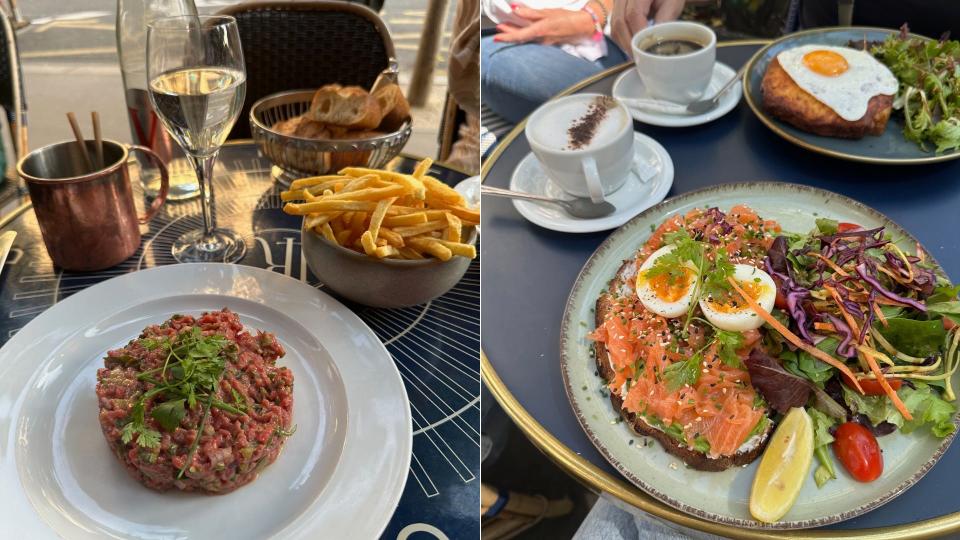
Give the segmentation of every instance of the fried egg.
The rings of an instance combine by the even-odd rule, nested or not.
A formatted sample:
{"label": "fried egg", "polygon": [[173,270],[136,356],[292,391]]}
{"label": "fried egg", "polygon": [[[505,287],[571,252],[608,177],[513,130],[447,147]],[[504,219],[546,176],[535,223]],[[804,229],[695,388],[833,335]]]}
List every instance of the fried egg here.
{"label": "fried egg", "polygon": [[[763,325],[764,321],[734,290],[730,297],[718,301],[716,298],[701,297],[699,304],[707,320],[715,326],[723,330],[742,332],[758,328]],[[776,285],[770,275],[758,268],[743,264],[734,264],[733,278],[741,289],[748,294],[768,313],[773,309],[776,297]]]}
{"label": "fried egg", "polygon": [[649,270],[653,267],[659,258],[670,253],[676,248],[672,245],[667,245],[656,251],[647,258],[641,266],[637,276],[635,289],[642,304],[649,310],[665,318],[675,318],[686,314],[693,301],[697,274],[697,268],[690,261],[671,269],[669,273],[662,273],[652,277],[647,275]]}
{"label": "fried egg", "polygon": [[894,95],[898,88],[898,81],[889,69],[867,52],[844,47],[820,45],[806,45],[783,51],[777,55],[778,62],[798,86],[834,111],[845,120],[854,121],[861,119],[867,112],[869,100],[876,95]]}

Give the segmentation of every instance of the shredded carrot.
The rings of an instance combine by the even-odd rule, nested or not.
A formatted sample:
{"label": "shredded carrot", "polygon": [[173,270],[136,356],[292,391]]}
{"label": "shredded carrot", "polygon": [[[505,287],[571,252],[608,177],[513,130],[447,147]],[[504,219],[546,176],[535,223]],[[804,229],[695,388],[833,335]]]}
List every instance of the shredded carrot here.
{"label": "shredded carrot", "polygon": [[872,306],[875,313],[878,319],[884,327],[890,326],[878,304],[874,303]]}
{"label": "shredded carrot", "polygon": [[775,318],[763,309],[752,297],[745,293],[742,289],[732,277],[728,277],[727,280],[732,286],[735,291],[740,295],[756,314],[762,318],[788,340],[796,346],[804,351],[834,367],[851,379],[860,393],[864,394],[863,390],[851,371],[845,364],[837,360],[830,355],[808,344],[793,333]]}
{"label": "shredded carrot", "polygon": [[845,277],[849,275],[849,274],[837,265],[833,261],[819,253],[812,253],[811,255],[815,256],[823,261],[829,266],[838,274]]}
{"label": "shredded carrot", "polygon": [[836,329],[832,323],[814,322],[814,329],[819,330],[830,332],[836,332]]}
{"label": "shredded carrot", "polygon": [[824,285],[824,288],[830,293],[837,305],[844,319],[853,331],[854,335],[859,336],[860,334],[860,329],[853,317],[847,312],[839,295],[830,285]]}
{"label": "shredded carrot", "polygon": [[901,400],[896,392],[888,383],[875,358],[865,347],[860,347],[859,350],[865,358],[870,368],[880,385],[896,407],[907,421],[911,421],[913,418],[909,411]]}

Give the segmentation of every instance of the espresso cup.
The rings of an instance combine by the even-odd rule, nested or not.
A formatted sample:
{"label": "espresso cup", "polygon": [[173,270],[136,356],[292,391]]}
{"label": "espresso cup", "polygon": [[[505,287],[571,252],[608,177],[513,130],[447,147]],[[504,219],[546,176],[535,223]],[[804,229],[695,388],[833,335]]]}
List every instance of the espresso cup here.
{"label": "espresso cup", "polygon": [[634,135],[632,119],[626,107],[618,101],[613,100],[614,105],[598,123],[592,137],[582,146],[570,148],[568,131],[588,113],[591,106],[598,98],[613,99],[599,94],[574,94],[549,101],[540,107],[528,118],[525,128],[525,135],[534,154],[548,177],[565,192],[576,197],[589,197],[595,202],[600,202],[623,185],[630,173],[634,156]]}
{"label": "espresso cup", "polygon": [[[649,97],[684,104],[688,104],[701,98],[712,78],[716,55],[716,34],[708,27],[697,23],[681,21],[675,21],[656,24],[648,27],[635,34],[631,42],[631,46],[636,67]],[[658,54],[647,50],[659,43],[687,41],[700,45],[699,49],[679,54]]]}
{"label": "espresso cup", "polygon": [[[103,140],[104,167],[91,171],[77,142],[72,141],[52,144],[34,151],[22,158],[17,165],[18,174],[26,183],[47,251],[54,263],[62,269],[76,271],[93,271],[111,267],[130,257],[140,246],[141,237],[139,225],[151,220],[165,200],[170,185],[166,166],[156,154],[146,147],[124,145],[115,141]],[[128,162],[130,150],[143,152],[161,170],[160,192],[142,218],[137,216],[131,187]],[[93,159],[97,142],[88,140],[85,144],[88,155]]]}

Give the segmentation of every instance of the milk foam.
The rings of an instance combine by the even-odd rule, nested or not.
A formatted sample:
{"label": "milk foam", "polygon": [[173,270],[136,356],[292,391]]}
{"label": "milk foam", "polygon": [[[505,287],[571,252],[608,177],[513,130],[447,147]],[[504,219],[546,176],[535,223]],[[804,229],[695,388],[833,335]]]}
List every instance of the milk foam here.
{"label": "milk foam", "polygon": [[[549,103],[536,115],[535,124],[528,126],[528,131],[537,143],[555,151],[570,150],[570,140],[568,131],[575,123],[586,115],[595,98],[591,96],[585,96],[581,99],[566,98],[560,101]],[[623,133],[624,129],[628,124],[626,115],[620,107],[613,107],[608,109],[606,115],[597,127],[590,141],[578,149],[587,149],[604,145],[610,143]]]}

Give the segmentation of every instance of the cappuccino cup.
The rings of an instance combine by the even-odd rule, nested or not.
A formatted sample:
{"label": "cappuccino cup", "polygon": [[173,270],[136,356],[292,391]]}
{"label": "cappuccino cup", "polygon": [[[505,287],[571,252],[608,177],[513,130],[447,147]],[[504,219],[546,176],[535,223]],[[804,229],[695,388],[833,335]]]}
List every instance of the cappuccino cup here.
{"label": "cappuccino cup", "polygon": [[675,21],[660,23],[646,28],[634,35],[631,44],[635,65],[649,97],[681,104],[688,104],[701,98],[713,75],[716,53],[716,34],[708,27],[694,22]]}
{"label": "cappuccino cup", "polygon": [[534,154],[548,177],[565,192],[576,197],[588,197],[598,203],[622,186],[630,173],[634,156],[634,136],[632,118],[624,105],[610,97],[598,94],[576,94],[549,101],[540,107],[528,118],[525,128],[525,135]]}

